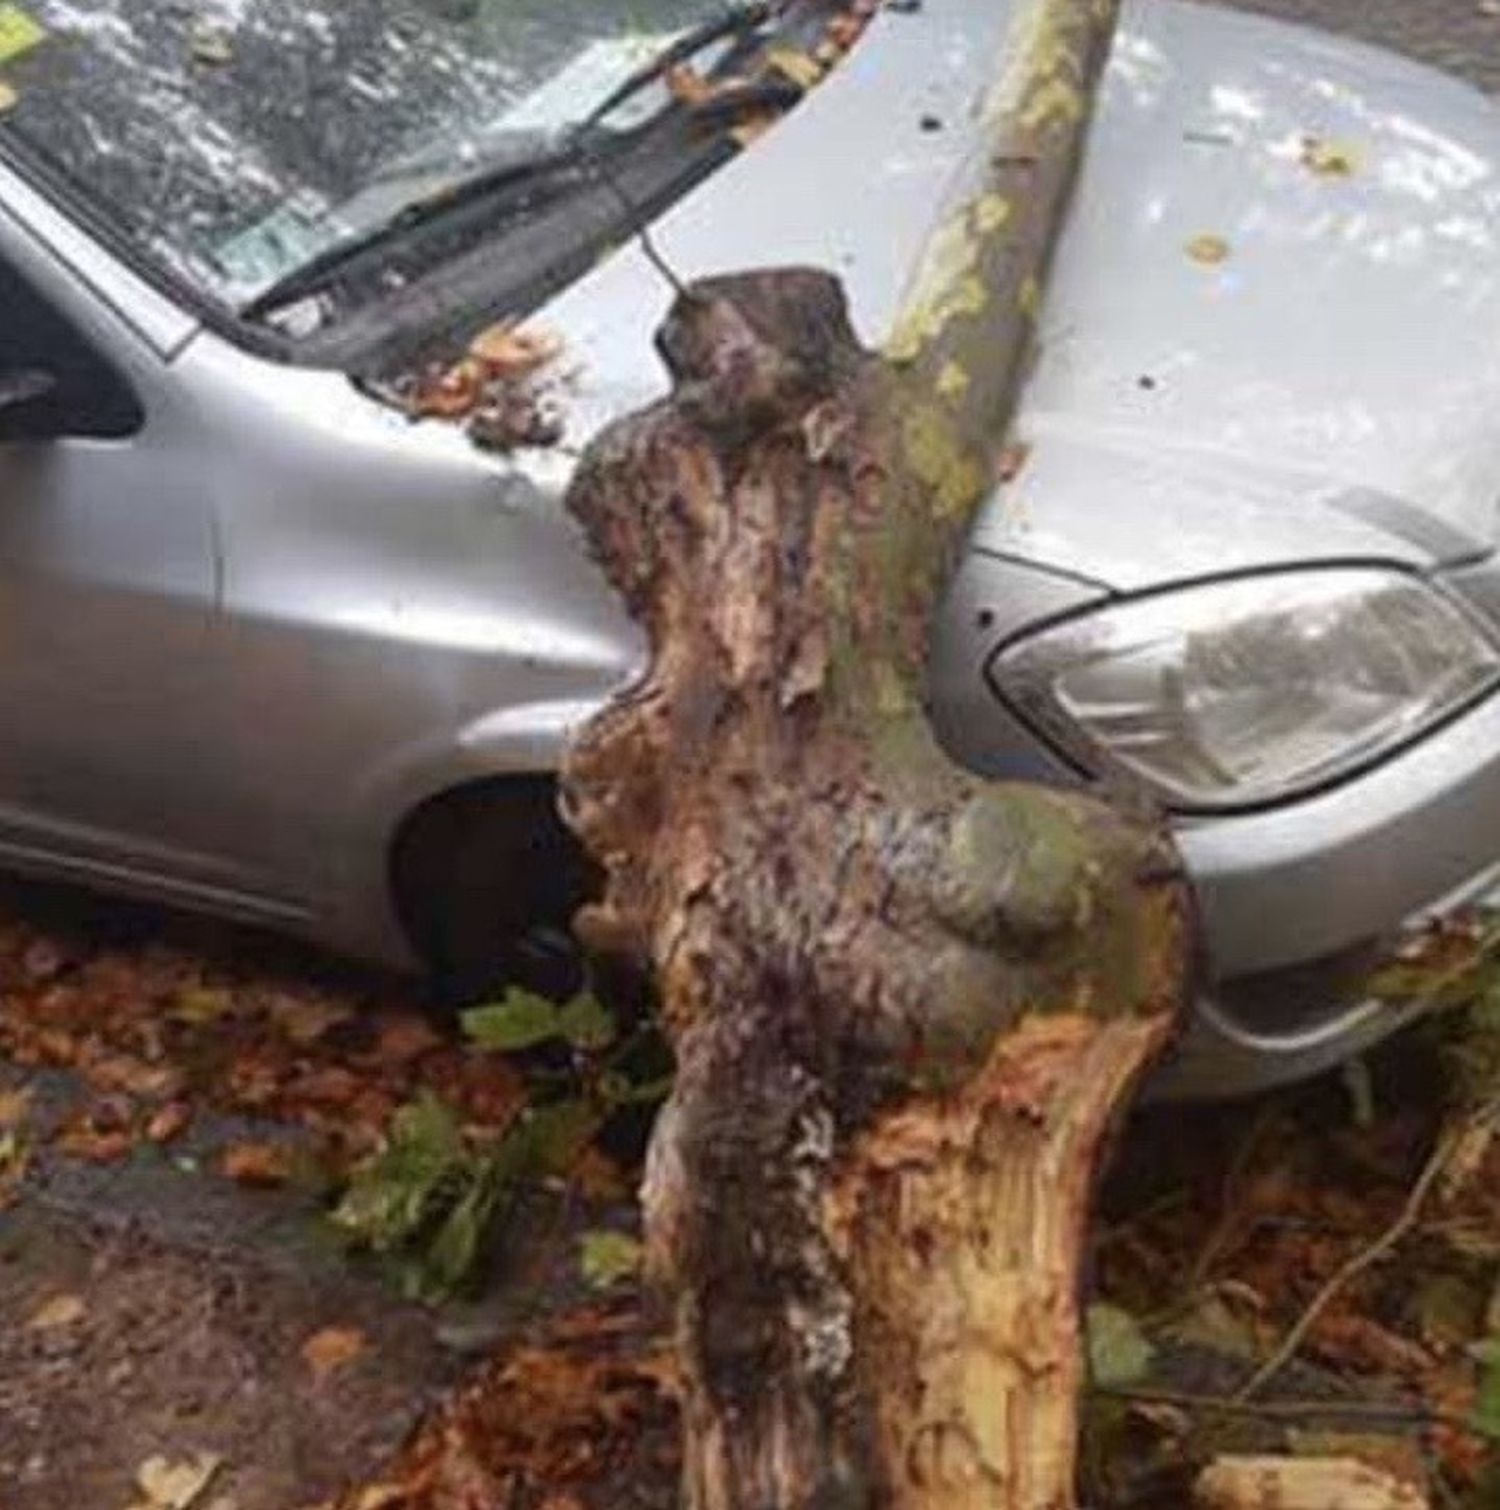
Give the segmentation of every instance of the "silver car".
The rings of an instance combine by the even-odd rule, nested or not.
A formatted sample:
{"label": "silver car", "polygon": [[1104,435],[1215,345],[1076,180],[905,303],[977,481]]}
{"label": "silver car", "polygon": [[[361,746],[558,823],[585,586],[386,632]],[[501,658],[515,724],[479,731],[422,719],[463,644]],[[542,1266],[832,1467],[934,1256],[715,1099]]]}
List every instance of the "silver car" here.
{"label": "silver car", "polygon": [[[700,1],[443,0],[443,9],[253,0],[218,10],[115,0],[7,0],[0,19],[0,863],[286,928],[400,967],[427,961],[461,984],[537,963],[581,878],[552,812],[549,777],[567,735],[639,662],[642,647],[559,506],[580,449],[601,424],[663,391],[650,337],[679,278],[762,264],[815,263],[843,276],[862,336],[880,342],[959,160],[1012,8],[1008,0],[897,0],[868,19],[805,0],[702,19]],[[1359,992],[1370,961],[1408,930],[1487,891],[1500,845],[1500,569],[1493,563],[1500,456],[1500,111],[1467,87],[1396,57],[1279,23],[1168,0],[1129,0],[1039,326],[1041,347],[1015,427],[1012,474],[984,510],[936,636],[933,711],[953,750],[986,772],[1144,793],[1169,811],[1198,892],[1212,982],[1164,1089],[1227,1094],[1307,1073],[1360,1049],[1401,1020]],[[546,410],[483,447],[412,399],[482,326],[507,316],[549,333]]]}

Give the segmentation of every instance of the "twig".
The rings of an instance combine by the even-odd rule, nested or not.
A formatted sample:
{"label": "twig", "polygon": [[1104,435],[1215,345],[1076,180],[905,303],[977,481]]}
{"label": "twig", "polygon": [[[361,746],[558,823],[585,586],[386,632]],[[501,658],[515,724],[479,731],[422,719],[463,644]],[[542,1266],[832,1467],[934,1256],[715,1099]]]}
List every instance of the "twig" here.
{"label": "twig", "polygon": [[1401,1241],[1416,1224],[1429,1192],[1470,1129],[1494,1116],[1500,1108],[1500,1098],[1486,1104],[1441,1137],[1417,1177],[1397,1218],[1373,1241],[1350,1257],[1322,1286],[1270,1356],[1235,1394],[1234,1399],[1245,1402],[1276,1375],[1296,1353],[1308,1332],[1338,1292],[1352,1279],[1371,1266]]}
{"label": "twig", "polygon": [[1365,1401],[1323,1401],[1303,1399],[1252,1401],[1236,1396],[1199,1395],[1187,1392],[1116,1386],[1093,1386],[1094,1394],[1125,1400],[1174,1406],[1183,1410],[1275,1420],[1301,1420],[1324,1417],[1425,1427],[1444,1426],[1481,1437],[1487,1434],[1471,1420],[1455,1413],[1431,1409],[1425,1406]]}

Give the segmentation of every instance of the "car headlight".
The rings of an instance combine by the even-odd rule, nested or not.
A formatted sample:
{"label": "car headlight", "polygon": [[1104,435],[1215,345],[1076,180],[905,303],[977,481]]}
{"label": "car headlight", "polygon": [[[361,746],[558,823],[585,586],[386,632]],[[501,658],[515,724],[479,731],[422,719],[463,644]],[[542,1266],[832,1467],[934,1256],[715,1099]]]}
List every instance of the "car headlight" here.
{"label": "car headlight", "polygon": [[1283,572],[1196,585],[1081,614],[1004,646],[989,667],[996,690],[1018,713],[1089,770],[1125,767],[1178,810],[1216,810],[1253,805],[1301,793],[1379,757],[1477,697],[1500,680],[1500,652],[1479,625],[1455,602],[1414,576],[1375,568],[1331,568]]}

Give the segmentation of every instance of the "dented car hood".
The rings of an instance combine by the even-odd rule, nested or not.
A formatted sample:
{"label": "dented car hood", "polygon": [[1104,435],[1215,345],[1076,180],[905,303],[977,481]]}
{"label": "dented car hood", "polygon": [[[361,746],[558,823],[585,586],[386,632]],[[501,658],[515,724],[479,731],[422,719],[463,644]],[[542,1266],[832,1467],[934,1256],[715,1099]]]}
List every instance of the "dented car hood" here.
{"label": "dented car hood", "polygon": [[[1127,2],[1038,327],[1039,351],[1014,424],[1026,460],[980,515],[975,545],[1123,591],[1214,573],[1313,560],[1384,559],[1426,566],[1478,557],[1494,543],[1500,455],[1500,110],[1465,85],[1390,54],[1270,20],[1166,0]],[[989,0],[931,0],[917,12],[882,11],[844,65],[782,124],[667,214],[652,230],[657,248],[682,280],[757,265],[812,263],[842,276],[861,337],[878,345],[889,327],[924,238],[938,221],[1013,8]],[[543,317],[563,332],[578,372],[565,446],[579,449],[599,425],[665,390],[649,341],[672,292],[638,246],[628,245],[553,302]]]}

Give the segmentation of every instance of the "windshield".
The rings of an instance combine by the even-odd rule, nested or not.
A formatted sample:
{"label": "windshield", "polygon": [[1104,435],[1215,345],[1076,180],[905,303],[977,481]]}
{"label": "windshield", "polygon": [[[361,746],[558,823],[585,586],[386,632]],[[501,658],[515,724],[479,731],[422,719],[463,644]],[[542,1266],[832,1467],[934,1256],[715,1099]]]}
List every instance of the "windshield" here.
{"label": "windshield", "polygon": [[167,0],[0,0],[0,134],[12,137],[62,171],[137,246],[220,302],[239,306],[352,229],[350,204],[363,219],[388,213],[391,203],[465,171],[509,141],[519,151],[573,120],[678,30],[703,18],[705,0],[211,0],[198,6]]}

